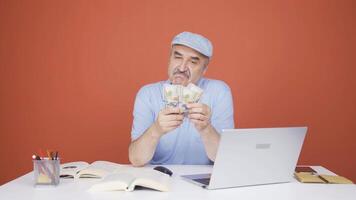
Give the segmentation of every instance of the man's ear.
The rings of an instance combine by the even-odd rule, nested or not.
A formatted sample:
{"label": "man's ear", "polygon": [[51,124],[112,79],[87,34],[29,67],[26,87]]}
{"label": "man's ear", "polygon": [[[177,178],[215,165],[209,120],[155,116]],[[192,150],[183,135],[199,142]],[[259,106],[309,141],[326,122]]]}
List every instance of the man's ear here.
{"label": "man's ear", "polygon": [[204,75],[207,70],[209,62],[209,59],[208,59],[205,64],[203,71],[203,73]]}
{"label": "man's ear", "polygon": [[208,66],[209,65],[206,65],[203,70],[203,74],[205,74],[207,70]]}

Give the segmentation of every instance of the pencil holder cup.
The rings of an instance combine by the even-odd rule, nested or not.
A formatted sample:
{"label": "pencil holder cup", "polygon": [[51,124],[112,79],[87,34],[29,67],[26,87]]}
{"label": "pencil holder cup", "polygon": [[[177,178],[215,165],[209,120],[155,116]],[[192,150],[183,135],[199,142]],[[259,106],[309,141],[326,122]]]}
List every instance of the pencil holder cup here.
{"label": "pencil holder cup", "polygon": [[39,160],[33,160],[34,170],[34,172],[35,186],[40,185],[58,185],[60,180],[60,160],[58,159],[54,160],[50,159],[43,159]]}

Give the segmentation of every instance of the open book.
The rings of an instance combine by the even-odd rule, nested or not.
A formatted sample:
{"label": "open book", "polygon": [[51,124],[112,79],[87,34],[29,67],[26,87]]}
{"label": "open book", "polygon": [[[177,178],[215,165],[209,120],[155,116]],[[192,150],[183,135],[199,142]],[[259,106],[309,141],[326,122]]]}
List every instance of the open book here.
{"label": "open book", "polygon": [[170,190],[171,182],[172,181],[170,176],[161,172],[152,169],[144,168],[139,168],[127,166],[121,166],[117,171],[113,173],[108,175],[100,182],[92,186],[89,190],[91,192],[114,191],[116,190],[133,191],[137,185],[138,186],[151,189],[165,192]]}
{"label": "open book", "polygon": [[96,161],[90,164],[86,162],[80,161],[78,162],[72,162],[64,164],[61,165],[60,176],[62,178],[103,178],[109,174],[111,174],[115,172],[122,165],[115,163],[107,161]]}
{"label": "open book", "polygon": [[163,173],[150,168],[146,168],[134,167],[126,165],[122,165],[115,163],[107,161],[96,161],[90,164],[86,162],[81,161],[77,162],[73,162],[67,163],[61,165],[60,178],[72,178],[76,179],[89,178],[102,179],[88,190],[92,192],[109,191],[121,190],[128,191],[133,191],[137,185],[138,186],[160,191],[169,191],[171,183],[171,179],[170,176]]}

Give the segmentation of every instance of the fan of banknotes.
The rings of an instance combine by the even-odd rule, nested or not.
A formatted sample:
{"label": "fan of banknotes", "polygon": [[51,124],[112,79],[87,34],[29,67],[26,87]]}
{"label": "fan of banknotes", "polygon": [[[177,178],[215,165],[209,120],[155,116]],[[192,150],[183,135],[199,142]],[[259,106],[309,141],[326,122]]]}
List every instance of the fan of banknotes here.
{"label": "fan of banknotes", "polygon": [[188,111],[187,110],[186,104],[190,103],[194,103],[198,102],[200,98],[203,93],[203,90],[197,86],[191,83],[186,86],[179,85],[165,84],[164,87],[164,96],[166,104],[166,107],[178,107],[183,108],[184,111]]}

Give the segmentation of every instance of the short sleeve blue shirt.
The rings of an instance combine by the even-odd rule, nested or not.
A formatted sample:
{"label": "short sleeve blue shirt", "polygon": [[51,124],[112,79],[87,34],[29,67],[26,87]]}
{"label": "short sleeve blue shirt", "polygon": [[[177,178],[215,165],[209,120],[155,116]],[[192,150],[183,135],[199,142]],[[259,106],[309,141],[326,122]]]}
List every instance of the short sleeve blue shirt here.
{"label": "short sleeve blue shirt", "polygon": [[[207,156],[203,143],[198,132],[194,126],[194,124],[190,122],[188,118],[184,118],[183,123],[177,128],[167,133],[161,137],[157,146],[153,157],[150,163],[153,164],[210,164],[212,163]],[[222,81],[202,78],[198,81],[197,85],[204,90],[200,102],[208,105],[211,109],[212,114],[211,119],[211,124],[220,134],[222,129],[227,129],[234,128],[233,107],[233,102],[230,87]],[[133,122],[131,136],[132,141],[135,140],[143,134],[156,120],[161,109],[165,107],[163,92],[163,87],[165,83],[170,83],[167,81],[163,81],[152,84],[149,84],[141,88],[137,94],[134,106],[133,117],[134,117]]]}

